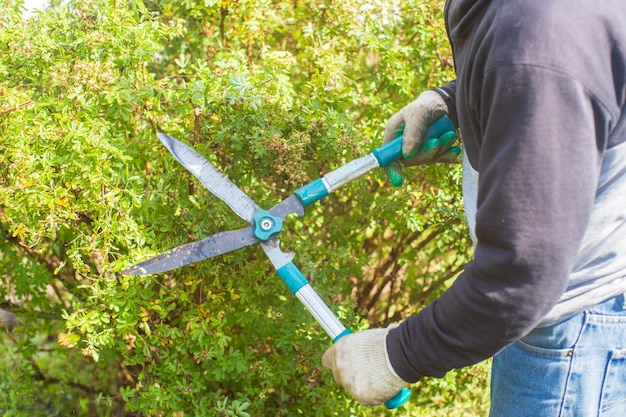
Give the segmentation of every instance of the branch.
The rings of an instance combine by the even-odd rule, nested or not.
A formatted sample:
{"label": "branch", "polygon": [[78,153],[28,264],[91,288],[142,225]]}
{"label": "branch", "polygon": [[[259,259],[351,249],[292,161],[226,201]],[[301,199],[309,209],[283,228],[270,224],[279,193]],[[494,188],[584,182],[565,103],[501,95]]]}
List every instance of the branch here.
{"label": "branch", "polygon": [[426,290],[418,294],[418,295],[415,299],[411,300],[407,303],[407,308],[402,310],[396,312],[392,317],[388,318],[387,324],[390,323],[404,319],[403,318],[404,312],[408,310],[415,310],[415,308],[408,308],[412,306],[415,307],[419,305],[423,305],[425,301],[432,293],[438,289],[447,281],[452,278],[464,269],[464,265],[456,268],[447,274],[431,284]]}
{"label": "branch", "polygon": [[[367,312],[377,303],[385,287],[396,278],[398,272],[402,266],[398,264],[397,260],[405,249],[405,245],[409,244],[421,237],[425,236],[416,247],[410,246],[410,251],[420,251],[435,239],[440,234],[436,232],[425,233],[429,227],[428,223],[424,228],[424,232],[417,231],[405,236],[401,241],[396,244],[388,256],[386,261],[381,266],[377,268],[371,281],[369,281],[361,292],[358,302],[359,307],[364,308]],[[381,284],[376,288],[376,281],[382,274],[383,280]],[[377,288],[374,294],[371,293]]]}
{"label": "branch", "polygon": [[[83,391],[89,394],[95,395],[99,393],[99,392],[90,387],[84,385],[79,383],[68,381],[64,381],[60,379],[53,377],[45,375],[42,370],[39,366],[35,361],[32,356],[24,356],[25,360],[29,363],[35,374],[33,379],[49,384],[63,384]],[[7,333],[7,335],[16,347],[18,345],[16,337],[12,333]]]}
{"label": "branch", "polygon": [[202,116],[201,109],[199,108],[195,108],[194,111],[194,130],[193,139],[192,143],[194,147],[198,144],[199,139],[200,127],[200,121]]}
{"label": "branch", "polygon": [[419,305],[423,304],[430,294],[431,294],[447,281],[452,278],[464,269],[464,265],[458,267],[436,281],[429,286],[426,290],[419,294],[414,301],[409,304]]}
{"label": "branch", "polygon": [[33,103],[35,102],[32,100],[27,100],[27,101],[22,103],[18,105],[13,108],[7,109],[0,111],[0,116],[11,112],[16,111],[24,107]]}
{"label": "branch", "polygon": [[[67,283],[71,283],[72,279],[76,279],[77,272],[70,263],[65,263],[65,267],[62,272],[58,271],[65,261],[54,254],[47,256],[33,249],[34,245],[30,246],[11,234],[10,231],[0,225],[0,235],[8,242],[14,245],[28,256],[45,267],[45,268],[53,277],[58,276],[58,278]],[[63,298],[59,288],[52,280],[51,285],[61,303],[66,304],[67,300]],[[0,221],[6,221],[3,211],[0,205]]]}

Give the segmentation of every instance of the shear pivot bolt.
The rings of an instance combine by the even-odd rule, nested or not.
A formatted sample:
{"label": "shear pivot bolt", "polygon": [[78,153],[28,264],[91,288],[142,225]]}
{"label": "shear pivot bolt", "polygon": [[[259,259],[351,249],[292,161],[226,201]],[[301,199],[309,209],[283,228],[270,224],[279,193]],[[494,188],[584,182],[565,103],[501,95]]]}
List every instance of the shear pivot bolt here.
{"label": "shear pivot bolt", "polygon": [[273,216],[267,211],[258,211],[253,218],[254,228],[254,236],[258,239],[263,241],[267,241],[274,235],[278,233],[282,230],[282,221],[279,217]]}
{"label": "shear pivot bolt", "polygon": [[271,219],[267,219],[267,218],[261,221],[260,227],[265,231],[271,230],[272,226],[273,228],[274,223]]}

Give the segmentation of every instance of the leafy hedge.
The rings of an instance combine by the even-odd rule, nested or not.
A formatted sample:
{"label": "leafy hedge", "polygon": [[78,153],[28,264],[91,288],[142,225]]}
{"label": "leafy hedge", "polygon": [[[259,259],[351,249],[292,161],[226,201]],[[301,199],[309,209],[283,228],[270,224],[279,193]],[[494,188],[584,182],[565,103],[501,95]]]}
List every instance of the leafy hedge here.
{"label": "leafy hedge", "polygon": [[[422,90],[452,77],[451,58],[442,28],[441,1],[280,1],[254,0],[68,1],[24,19],[21,0],[9,0],[0,5],[0,290],[0,311],[18,324],[0,336],[0,410],[5,416],[203,416],[380,415],[381,409],[361,410],[321,366],[321,355],[330,343],[323,332],[285,289],[258,247],[251,247],[164,274],[145,276],[122,276],[118,271],[166,249],[245,224],[183,169],[156,140],[155,131],[164,131],[193,145],[263,207],[269,208],[304,184],[379,145],[385,120]],[[459,168],[435,166],[410,170],[407,185],[394,190],[380,171],[349,185],[309,209],[304,219],[288,219],[282,247],[297,252],[296,262],[345,323],[354,329],[386,325],[414,313],[439,294],[467,260],[470,244],[462,218]],[[485,412],[486,364],[416,384],[414,400],[395,415],[465,415]]]}

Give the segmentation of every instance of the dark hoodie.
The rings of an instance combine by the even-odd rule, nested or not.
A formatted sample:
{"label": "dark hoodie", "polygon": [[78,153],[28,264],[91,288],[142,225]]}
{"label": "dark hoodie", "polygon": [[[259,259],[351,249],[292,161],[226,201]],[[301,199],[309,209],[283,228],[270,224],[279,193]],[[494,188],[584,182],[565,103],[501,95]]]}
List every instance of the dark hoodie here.
{"label": "dark hoodie", "polygon": [[447,0],[445,12],[446,25],[453,50],[457,79],[442,88],[451,98],[458,119],[466,160],[471,170],[478,173],[476,201],[467,201],[476,239],[474,257],[448,291],[422,311],[391,331],[386,342],[391,362],[399,376],[412,383],[425,376],[442,376],[451,369],[467,366],[486,359],[541,324],[553,323],[626,291],[626,23],[626,4],[621,0],[586,1],[582,0]]}

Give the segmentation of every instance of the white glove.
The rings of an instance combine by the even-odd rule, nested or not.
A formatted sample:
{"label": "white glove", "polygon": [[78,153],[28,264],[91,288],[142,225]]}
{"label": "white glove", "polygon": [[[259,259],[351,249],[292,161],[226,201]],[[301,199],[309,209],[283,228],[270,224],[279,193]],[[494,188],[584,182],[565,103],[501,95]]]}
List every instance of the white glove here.
{"label": "white glove", "polygon": [[326,351],[322,360],[323,366],[332,372],[336,381],[341,385],[361,404],[368,407],[381,404],[393,397],[408,383],[399,377],[394,370],[389,360],[386,344],[386,338],[390,328],[368,330],[344,336]]}
{"label": "white glove", "polygon": [[[403,108],[389,119],[385,128],[383,144],[393,140],[401,133],[403,137],[402,150],[404,158],[403,164],[408,166],[441,162],[455,162],[460,152],[460,148],[452,146],[457,138],[455,130],[445,132],[438,138],[432,138],[426,141],[424,137],[428,126],[444,115],[448,115],[448,108],[446,102],[440,94],[432,90],[427,90],[420,94],[417,99]],[[401,185],[402,179],[401,164],[393,163],[388,167],[387,171],[394,185]]]}

